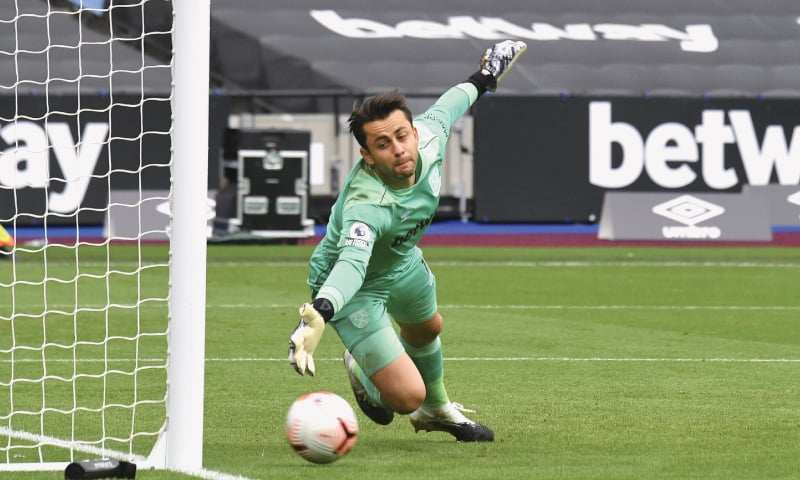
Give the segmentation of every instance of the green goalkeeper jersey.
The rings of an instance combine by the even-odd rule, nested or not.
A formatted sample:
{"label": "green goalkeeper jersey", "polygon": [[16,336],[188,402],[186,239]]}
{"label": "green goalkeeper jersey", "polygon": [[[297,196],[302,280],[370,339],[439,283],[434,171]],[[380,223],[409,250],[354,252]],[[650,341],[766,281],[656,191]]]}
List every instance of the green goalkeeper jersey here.
{"label": "green goalkeeper jersey", "polygon": [[413,123],[419,134],[419,160],[417,166],[415,184],[408,188],[395,190],[387,186],[364,160],[360,159],[350,172],[332,209],[326,233],[312,255],[308,282],[316,296],[329,299],[337,312],[363,287],[368,287],[373,282],[385,285],[412,263],[421,259],[421,253],[416,245],[432,221],[438,205],[441,186],[441,167],[452,124],[464,114],[477,99],[478,91],[471,83],[462,83],[449,89],[425,112],[414,119]]}

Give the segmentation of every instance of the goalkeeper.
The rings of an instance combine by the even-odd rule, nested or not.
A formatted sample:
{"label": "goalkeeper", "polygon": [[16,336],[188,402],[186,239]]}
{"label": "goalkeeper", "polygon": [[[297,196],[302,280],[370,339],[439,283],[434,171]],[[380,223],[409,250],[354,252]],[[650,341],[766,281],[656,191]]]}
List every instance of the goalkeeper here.
{"label": "goalkeeper", "polygon": [[[480,61],[481,68],[464,82],[450,88],[427,111],[413,120],[402,93],[395,91],[374,95],[351,113],[348,126],[360,146],[361,158],[350,172],[331,212],[326,234],[311,256],[308,281],[313,300],[300,308],[301,321],[290,337],[289,361],[299,374],[315,375],[313,354],[327,323],[335,329],[345,346],[344,361],[358,406],[377,424],[388,425],[396,414],[408,414],[415,431],[447,431],[459,441],[494,441],[493,430],[462,415],[465,408],[449,400],[443,380],[443,357],[440,336],[443,321],[437,307],[436,280],[417,245],[432,220],[438,204],[441,184],[440,169],[451,127],[486,91],[494,91],[499,81],[526,47],[525,43],[507,40],[487,49]],[[399,337],[391,321],[399,326]]]}

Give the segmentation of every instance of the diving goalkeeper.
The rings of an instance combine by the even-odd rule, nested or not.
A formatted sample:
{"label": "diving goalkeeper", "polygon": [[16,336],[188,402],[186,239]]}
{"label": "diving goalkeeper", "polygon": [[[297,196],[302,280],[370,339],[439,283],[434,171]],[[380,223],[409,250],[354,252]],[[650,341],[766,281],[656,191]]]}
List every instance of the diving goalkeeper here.
{"label": "diving goalkeeper", "polygon": [[[301,321],[290,337],[289,361],[299,374],[315,375],[313,355],[327,323],[334,328],[345,345],[344,362],[357,403],[368,417],[382,426],[391,423],[395,413],[408,415],[415,430],[450,432],[458,441],[494,441],[494,433],[487,427],[466,417],[462,406],[449,400],[443,379],[443,352],[439,336],[443,321],[437,307],[436,280],[417,245],[433,218],[438,204],[441,185],[440,169],[451,127],[485,92],[492,91],[526,47],[523,42],[506,40],[487,49],[481,58],[480,69],[463,82],[450,88],[427,111],[413,119],[403,94],[395,91],[375,95],[356,108],[349,117],[349,128],[360,146],[361,158],[350,172],[331,211],[327,232],[310,258],[308,282],[314,300],[300,307]],[[392,319],[400,329],[397,335]]]}

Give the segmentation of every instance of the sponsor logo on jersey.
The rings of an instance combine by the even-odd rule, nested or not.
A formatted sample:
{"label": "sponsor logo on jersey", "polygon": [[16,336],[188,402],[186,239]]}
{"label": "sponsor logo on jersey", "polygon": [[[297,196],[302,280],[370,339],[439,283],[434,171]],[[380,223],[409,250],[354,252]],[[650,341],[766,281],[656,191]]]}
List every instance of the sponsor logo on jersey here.
{"label": "sponsor logo on jersey", "polygon": [[434,215],[432,214],[431,216],[417,223],[407,232],[404,235],[396,236],[392,244],[392,247],[397,247],[408,241],[413,238],[419,233],[424,232],[428,225],[432,222]]}
{"label": "sponsor logo on jersey", "polygon": [[686,226],[662,226],[662,233],[665,238],[706,239],[718,239],[721,235],[720,228],[713,226],[697,226],[697,224],[718,216],[724,213],[725,209],[720,206],[689,195],[683,195],[666,202],[657,205],[652,208],[653,212],[664,217],[685,225]]}
{"label": "sponsor logo on jersey", "polygon": [[345,246],[369,247],[369,242],[372,238],[372,234],[371,231],[367,225],[361,222],[356,222],[351,225],[348,234],[348,238],[345,242]]}

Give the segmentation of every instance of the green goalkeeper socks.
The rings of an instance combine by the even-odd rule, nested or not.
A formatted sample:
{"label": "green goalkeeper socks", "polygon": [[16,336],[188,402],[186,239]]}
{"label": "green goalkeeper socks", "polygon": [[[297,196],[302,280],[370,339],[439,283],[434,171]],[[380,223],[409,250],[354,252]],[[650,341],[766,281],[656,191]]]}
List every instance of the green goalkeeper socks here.
{"label": "green goalkeeper socks", "polygon": [[[440,339],[438,337],[428,345],[421,347],[415,347],[401,337],[400,340],[404,348],[420,372],[426,387],[426,396],[423,403],[426,407],[435,408],[441,407],[450,402],[443,381],[443,357]],[[377,405],[386,408],[379,391],[357,363],[353,367],[354,372],[366,391],[371,400]]]}
{"label": "green goalkeeper socks", "polygon": [[419,371],[422,377],[426,387],[426,397],[423,404],[427,407],[436,408],[443,406],[449,402],[449,399],[443,381],[443,356],[440,338],[438,337],[428,345],[421,347],[417,347],[410,344],[401,336],[400,341],[406,351],[409,355]]}

